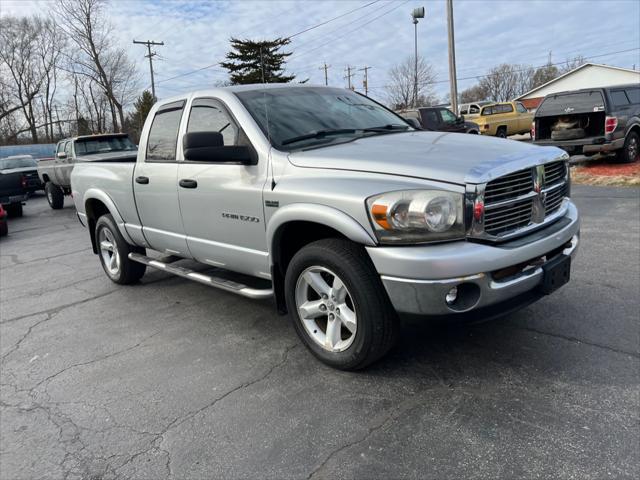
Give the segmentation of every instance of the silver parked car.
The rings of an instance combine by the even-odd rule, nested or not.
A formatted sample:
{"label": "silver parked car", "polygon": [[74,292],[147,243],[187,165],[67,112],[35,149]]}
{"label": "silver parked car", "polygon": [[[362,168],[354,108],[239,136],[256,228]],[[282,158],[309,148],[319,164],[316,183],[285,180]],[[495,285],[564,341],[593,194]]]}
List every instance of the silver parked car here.
{"label": "silver parked car", "polygon": [[[399,325],[398,316],[478,318],[503,314],[556,290],[568,281],[579,238],[579,215],[570,197],[567,155],[559,149],[472,135],[416,131],[399,116],[365,96],[344,89],[271,84],[238,86],[196,92],[161,101],[152,108],[143,130],[136,163],[112,161],[77,163],[70,180],[80,221],[88,227],[92,245],[109,279],[122,284],[135,283],[149,266],[253,299],[274,296],[278,311],[291,314],[298,335],[313,354],[327,364],[342,369],[359,369],[381,357],[393,345]],[[244,274],[248,280],[229,280],[219,269]],[[196,260],[202,267],[181,263],[182,259]],[[201,270],[205,265],[216,267],[216,274]]]}

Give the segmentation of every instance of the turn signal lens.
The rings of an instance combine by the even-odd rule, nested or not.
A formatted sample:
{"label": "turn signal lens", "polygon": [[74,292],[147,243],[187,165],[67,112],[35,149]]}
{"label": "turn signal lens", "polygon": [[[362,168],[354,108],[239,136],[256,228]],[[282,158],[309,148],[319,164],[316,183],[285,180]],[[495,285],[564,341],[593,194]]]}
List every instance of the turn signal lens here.
{"label": "turn signal lens", "polygon": [[377,204],[372,206],[371,212],[374,220],[379,225],[383,228],[388,230],[390,228],[389,224],[387,220],[387,207],[384,205]]}

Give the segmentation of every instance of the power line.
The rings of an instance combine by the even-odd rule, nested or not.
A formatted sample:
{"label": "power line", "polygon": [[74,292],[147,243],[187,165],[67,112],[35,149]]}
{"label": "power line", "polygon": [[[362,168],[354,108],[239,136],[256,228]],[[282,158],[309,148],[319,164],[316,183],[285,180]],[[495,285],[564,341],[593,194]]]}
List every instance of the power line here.
{"label": "power line", "polygon": [[[630,49],[611,52],[583,57],[586,60],[608,56],[623,53],[640,50],[640,47]],[[515,73],[523,72],[529,70],[530,68],[535,69],[545,67],[550,65],[555,66],[566,64],[566,61],[549,64],[545,64],[511,71]],[[457,78],[457,81],[478,79],[491,76],[493,74],[491,73]],[[440,81],[421,82],[420,85],[448,83],[450,80],[438,80]],[[387,88],[391,85],[384,85],[380,86],[374,86],[368,88],[373,89]]]}
{"label": "power line", "polygon": [[151,46],[163,46],[165,42],[145,41],[138,41],[134,39],[132,44],[139,44],[147,46],[148,53],[145,57],[149,59],[150,70],[151,82],[152,94],[154,101],[156,100],[155,87],[154,77],[153,62],[153,57],[158,54],[151,51]]}
{"label": "power line", "polygon": [[333,21],[346,16],[354,12],[362,9],[379,2],[381,0],[376,0],[361,6],[330,19],[318,24],[314,25],[303,30],[288,36],[287,38],[291,39],[292,38],[327,24]]}

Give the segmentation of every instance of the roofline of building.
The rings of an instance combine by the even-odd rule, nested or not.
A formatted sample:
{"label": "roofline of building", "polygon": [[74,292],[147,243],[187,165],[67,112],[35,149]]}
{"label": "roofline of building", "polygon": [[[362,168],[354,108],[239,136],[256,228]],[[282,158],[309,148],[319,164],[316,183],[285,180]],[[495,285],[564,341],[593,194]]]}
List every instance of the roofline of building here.
{"label": "roofline of building", "polygon": [[592,66],[601,67],[627,72],[640,74],[640,72],[636,70],[620,67],[608,65],[587,62],[574,69],[567,72],[527,92],[515,98],[515,100],[521,100],[525,97],[573,73],[588,66]]}

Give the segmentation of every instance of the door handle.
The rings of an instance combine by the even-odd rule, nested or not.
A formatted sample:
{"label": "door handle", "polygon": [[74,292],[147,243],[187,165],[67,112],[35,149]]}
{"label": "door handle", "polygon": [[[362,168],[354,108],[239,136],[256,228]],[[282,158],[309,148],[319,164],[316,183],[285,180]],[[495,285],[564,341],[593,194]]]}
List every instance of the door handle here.
{"label": "door handle", "polygon": [[139,184],[149,184],[149,178],[145,176],[139,176],[134,180]]}
{"label": "door handle", "polygon": [[179,182],[180,187],[185,188],[197,188],[197,181],[190,179],[181,179]]}

